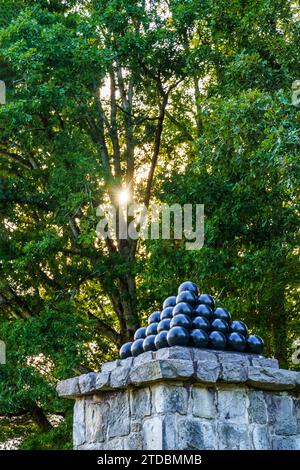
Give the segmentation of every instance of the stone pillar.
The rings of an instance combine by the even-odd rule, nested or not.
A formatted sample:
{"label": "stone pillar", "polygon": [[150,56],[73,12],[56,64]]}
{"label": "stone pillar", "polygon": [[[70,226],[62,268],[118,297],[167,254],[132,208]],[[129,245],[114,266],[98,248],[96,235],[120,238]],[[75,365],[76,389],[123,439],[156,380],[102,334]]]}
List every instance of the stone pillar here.
{"label": "stone pillar", "polygon": [[57,389],[60,396],[75,399],[74,416],[74,449],[113,450],[158,450],[289,449],[300,449],[300,372],[278,369],[278,361],[260,356],[182,347],[172,347],[142,354],[136,358],[115,361],[103,364],[101,372],[83,375],[60,382]]}

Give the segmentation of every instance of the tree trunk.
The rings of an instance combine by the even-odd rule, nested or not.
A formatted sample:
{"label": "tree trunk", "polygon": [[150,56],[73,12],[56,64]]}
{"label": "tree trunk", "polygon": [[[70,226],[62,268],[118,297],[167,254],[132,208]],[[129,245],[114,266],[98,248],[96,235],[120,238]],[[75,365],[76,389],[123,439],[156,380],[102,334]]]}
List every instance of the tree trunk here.
{"label": "tree trunk", "polygon": [[288,364],[287,345],[287,312],[285,311],[284,298],[284,291],[280,289],[277,293],[276,298],[271,310],[272,320],[272,330],[274,342],[275,357],[279,360],[281,367],[286,368]]}
{"label": "tree trunk", "polygon": [[36,404],[30,409],[30,413],[34,421],[39,427],[42,432],[45,433],[49,432],[53,427],[52,426],[48,419],[41,408]]}

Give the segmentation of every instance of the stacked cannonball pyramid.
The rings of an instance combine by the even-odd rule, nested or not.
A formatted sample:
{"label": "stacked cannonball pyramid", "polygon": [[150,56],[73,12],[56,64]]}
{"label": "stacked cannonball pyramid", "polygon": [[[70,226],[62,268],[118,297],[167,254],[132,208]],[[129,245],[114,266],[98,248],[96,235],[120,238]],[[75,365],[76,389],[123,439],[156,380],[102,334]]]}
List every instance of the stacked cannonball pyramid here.
{"label": "stacked cannonball pyramid", "polygon": [[163,304],[163,310],[153,312],[148,318],[148,326],[139,328],[135,333],[133,342],[125,343],[120,350],[120,358],[124,359],[131,356],[135,357],[142,353],[172,346],[188,346],[205,348],[262,354],[264,345],[263,341],[258,335],[249,335],[247,325],[241,321],[231,321],[231,315],[225,308],[215,307],[213,296],[206,294],[199,294],[197,285],[189,280],[179,285],[178,295],[168,297]]}

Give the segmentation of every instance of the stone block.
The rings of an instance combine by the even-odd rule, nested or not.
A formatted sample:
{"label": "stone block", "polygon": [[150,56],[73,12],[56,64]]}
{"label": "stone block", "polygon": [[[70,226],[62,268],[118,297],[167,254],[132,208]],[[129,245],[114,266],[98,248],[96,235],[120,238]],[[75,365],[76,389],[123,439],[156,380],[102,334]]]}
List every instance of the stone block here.
{"label": "stone block", "polygon": [[132,417],[138,419],[142,419],[146,416],[149,416],[151,413],[151,390],[147,387],[143,387],[145,388],[135,389],[131,390],[130,395],[130,411]]}
{"label": "stone block", "polygon": [[191,348],[188,347],[174,346],[173,347],[165,348],[159,350],[155,352],[155,355],[156,359],[160,360],[165,359],[171,359],[188,360],[192,360],[191,352]]}
{"label": "stone block", "polygon": [[88,443],[81,445],[77,446],[76,450],[85,450],[83,451],[89,450],[93,451],[98,450],[103,450],[103,443]]}
{"label": "stone block", "polygon": [[218,416],[221,420],[233,422],[239,424],[248,424],[248,415],[247,411],[248,403],[248,398],[246,393],[247,392],[235,389],[229,390],[225,390],[219,389],[218,392],[217,402]]}
{"label": "stone block", "polygon": [[126,388],[129,382],[129,378],[130,368],[124,367],[117,367],[110,372],[110,387],[113,388]]}
{"label": "stone block", "polygon": [[125,442],[125,438],[114,438],[104,443],[103,446],[102,450],[110,450],[108,451],[123,450],[124,448]]}
{"label": "stone block", "polygon": [[194,361],[201,361],[214,362],[218,362],[218,356],[214,351],[207,349],[196,348],[192,348],[192,357]]}
{"label": "stone block", "polygon": [[260,357],[255,357],[253,358],[252,359],[252,366],[258,367],[262,367],[279,368],[279,363],[277,359]]}
{"label": "stone block", "polygon": [[109,439],[116,437],[124,436],[129,434],[130,430],[130,417],[129,400],[128,393],[120,391],[111,394],[109,402],[110,407],[110,411],[108,417],[108,435],[107,433]]}
{"label": "stone block", "polygon": [[155,353],[152,351],[147,351],[134,358],[133,363],[134,366],[138,366],[153,360],[155,359]]}
{"label": "stone block", "polygon": [[268,400],[268,409],[270,416],[270,422],[273,426],[275,434],[284,436],[293,435],[297,434],[298,430],[297,421],[296,411],[293,400],[291,397],[283,395],[269,395]]}
{"label": "stone block", "polygon": [[277,436],[273,438],[272,443],[272,450],[300,450],[300,436],[298,435],[296,436]]}
{"label": "stone block", "polygon": [[162,435],[162,418],[157,416],[155,417],[151,417],[145,420],[143,424],[143,434],[144,450],[163,450]]}
{"label": "stone block", "polygon": [[109,389],[110,385],[110,372],[102,372],[96,374],[95,383],[95,390],[93,391],[104,391]]}
{"label": "stone block", "polygon": [[131,432],[128,436],[124,438],[124,450],[143,450],[143,433],[141,432]]}
{"label": "stone block", "polygon": [[75,447],[76,447],[85,443],[86,441],[86,437],[85,428],[86,430],[85,421],[85,400],[84,398],[80,398],[78,399],[77,399],[74,406],[73,425],[73,443]]}
{"label": "stone block", "polygon": [[252,434],[253,446],[254,450],[269,450],[271,449],[270,438],[269,434],[268,427],[267,425],[263,426],[258,425],[254,425],[252,428]]}
{"label": "stone block", "polygon": [[128,357],[128,358],[121,360],[120,361],[120,366],[123,367],[128,368],[132,367],[134,360],[134,358],[132,357]]}
{"label": "stone block", "polygon": [[196,380],[202,383],[216,383],[219,378],[221,370],[221,369],[218,362],[214,361],[197,361],[196,364]]}
{"label": "stone block", "polygon": [[250,422],[258,424],[267,424],[267,409],[265,397],[263,392],[258,390],[249,390],[248,394],[249,402],[249,410],[248,408],[249,418]]}
{"label": "stone block", "polygon": [[167,359],[168,360],[153,360],[144,364],[139,365],[132,368],[130,372],[130,382],[135,385],[139,385],[144,383],[148,383],[158,381],[162,379],[167,379],[188,378],[194,376],[194,370],[192,361]]}
{"label": "stone block", "polygon": [[182,418],[178,419],[177,423],[178,437],[178,450],[213,450],[217,448],[216,433],[216,425],[214,421],[208,420],[201,420],[197,418],[192,418]]}
{"label": "stone block", "polygon": [[154,386],[152,390],[153,403],[156,413],[161,414],[176,413],[183,414],[187,414],[188,402],[188,390],[181,385],[163,384]]}
{"label": "stone block", "polygon": [[219,380],[229,383],[243,383],[247,381],[248,376],[246,367],[240,366],[240,364],[235,362],[231,363],[221,364],[221,368]]}
{"label": "stone block", "polygon": [[85,419],[86,421],[86,438],[87,442],[93,443],[98,442],[104,442],[106,438],[107,426],[108,419],[109,413],[109,404],[104,401],[96,403],[92,401],[86,403]]}
{"label": "stone block", "polygon": [[216,418],[216,411],[217,413],[216,406],[215,397],[216,393],[214,389],[206,388],[202,388],[194,386],[192,390],[192,412],[195,417],[200,417],[210,419]]}
{"label": "stone block", "polygon": [[75,398],[75,397],[80,395],[79,382],[78,376],[74,378],[72,378],[64,380],[58,383],[56,388],[57,392],[60,397],[71,398]]}
{"label": "stone block", "polygon": [[251,366],[247,368],[248,370],[248,375],[247,384],[250,386],[263,389],[268,390],[278,391],[291,390],[295,389],[296,385],[296,372],[291,371],[282,369],[278,369],[266,367],[257,367]]}
{"label": "stone block", "polygon": [[116,368],[116,367],[120,366],[120,365],[122,361],[119,359],[116,360],[107,362],[102,364],[101,368],[101,372],[109,372]]}
{"label": "stone block", "polygon": [[220,421],[218,424],[219,450],[252,450],[252,445],[250,439],[248,426],[239,422],[231,423],[233,422],[224,422]]}
{"label": "stone block", "polygon": [[92,393],[95,389],[96,377],[96,373],[93,372],[79,376],[79,388],[82,395]]}

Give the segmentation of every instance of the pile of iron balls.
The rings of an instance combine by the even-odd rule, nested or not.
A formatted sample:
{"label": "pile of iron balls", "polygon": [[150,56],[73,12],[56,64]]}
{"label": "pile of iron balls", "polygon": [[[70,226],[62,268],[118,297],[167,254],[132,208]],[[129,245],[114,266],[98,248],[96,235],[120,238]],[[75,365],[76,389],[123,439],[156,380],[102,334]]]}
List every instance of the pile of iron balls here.
{"label": "pile of iron balls", "polygon": [[178,295],[166,298],[163,304],[163,310],[153,312],[148,319],[148,326],[139,328],[135,333],[133,342],[124,343],[120,350],[120,358],[124,359],[131,356],[135,357],[144,352],[174,346],[187,346],[220,350],[227,350],[259,354],[263,353],[264,342],[258,335],[248,335],[248,329],[245,323],[241,321],[231,321],[231,314],[224,308],[215,306],[215,302],[212,296],[204,293],[200,295],[197,285],[189,280],[179,285]]}

